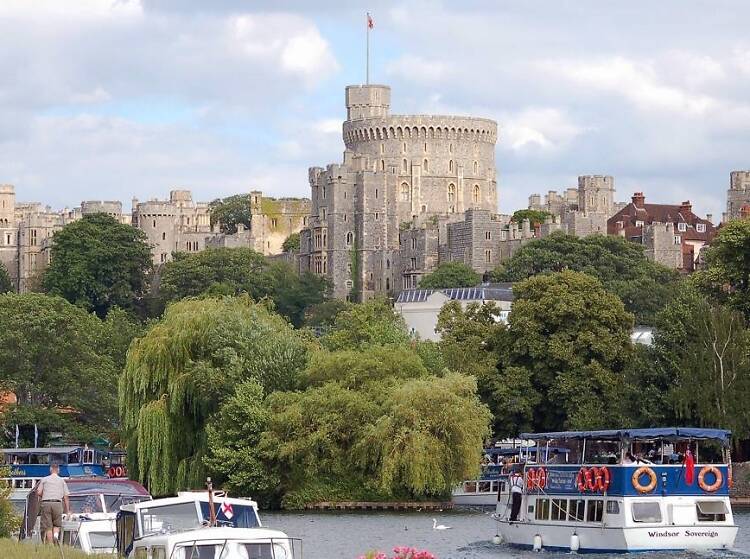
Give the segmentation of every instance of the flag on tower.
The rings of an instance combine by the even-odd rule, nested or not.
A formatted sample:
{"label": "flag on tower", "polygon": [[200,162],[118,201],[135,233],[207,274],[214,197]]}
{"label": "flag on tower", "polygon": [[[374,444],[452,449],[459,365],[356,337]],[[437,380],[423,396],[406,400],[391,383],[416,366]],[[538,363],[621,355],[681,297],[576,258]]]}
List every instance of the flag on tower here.
{"label": "flag on tower", "polygon": [[367,14],[367,25],[369,29],[373,29],[374,27],[374,21],[370,14],[368,12]]}

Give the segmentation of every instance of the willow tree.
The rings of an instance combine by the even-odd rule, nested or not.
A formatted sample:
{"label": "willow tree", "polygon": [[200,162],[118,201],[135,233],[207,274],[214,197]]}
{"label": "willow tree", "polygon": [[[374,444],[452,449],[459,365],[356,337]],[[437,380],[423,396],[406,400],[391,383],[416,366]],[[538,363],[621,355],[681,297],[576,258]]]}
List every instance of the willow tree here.
{"label": "willow tree", "polygon": [[170,305],[162,320],[131,345],[119,388],[119,404],[124,433],[128,441],[130,471],[156,495],[170,494],[181,488],[200,486],[203,475],[203,460],[207,447],[204,425],[243,381],[254,380],[266,391],[294,389],[297,375],[307,362],[308,343],[299,336],[284,319],[246,297],[228,298],[218,299],[186,300]]}

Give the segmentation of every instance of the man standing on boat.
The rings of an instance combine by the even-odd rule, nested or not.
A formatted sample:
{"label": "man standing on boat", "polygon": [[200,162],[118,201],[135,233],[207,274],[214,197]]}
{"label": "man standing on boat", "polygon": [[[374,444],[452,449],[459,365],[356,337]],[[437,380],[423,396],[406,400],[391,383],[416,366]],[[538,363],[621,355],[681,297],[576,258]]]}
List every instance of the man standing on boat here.
{"label": "man standing on boat", "polygon": [[523,464],[514,464],[509,479],[511,496],[512,500],[510,522],[517,521],[520,512],[522,501],[523,487],[524,483],[523,478]]}
{"label": "man standing on boat", "polygon": [[53,543],[58,539],[62,521],[63,509],[66,515],[70,513],[69,497],[69,491],[66,481],[59,476],[59,465],[54,463],[50,465],[50,475],[41,479],[36,489],[37,494],[40,500],[40,525],[46,543]]}

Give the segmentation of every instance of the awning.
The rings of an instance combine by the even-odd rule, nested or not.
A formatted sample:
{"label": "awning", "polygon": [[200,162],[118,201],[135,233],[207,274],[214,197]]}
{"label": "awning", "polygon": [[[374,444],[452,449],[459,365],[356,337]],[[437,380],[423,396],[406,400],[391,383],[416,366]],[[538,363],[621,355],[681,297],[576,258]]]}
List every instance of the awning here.
{"label": "awning", "polygon": [[518,436],[523,439],[540,440],[580,439],[606,440],[620,440],[624,441],[660,439],[679,440],[715,440],[720,442],[725,446],[729,446],[731,437],[731,431],[711,428],[669,427],[671,428],[655,428],[585,431],[570,431],[539,433],[523,433]]}

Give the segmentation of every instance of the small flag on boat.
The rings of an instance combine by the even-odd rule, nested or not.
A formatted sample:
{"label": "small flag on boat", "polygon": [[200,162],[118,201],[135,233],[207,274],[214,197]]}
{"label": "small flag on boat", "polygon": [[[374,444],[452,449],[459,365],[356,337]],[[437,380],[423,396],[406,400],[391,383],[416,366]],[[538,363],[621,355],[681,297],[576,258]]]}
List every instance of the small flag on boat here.
{"label": "small flag on boat", "polygon": [[370,14],[368,12],[367,14],[367,23],[368,29],[373,29],[374,27],[374,21]]}
{"label": "small flag on boat", "polygon": [[233,516],[233,508],[231,504],[229,503],[222,503],[220,510],[220,511],[229,521]]}

